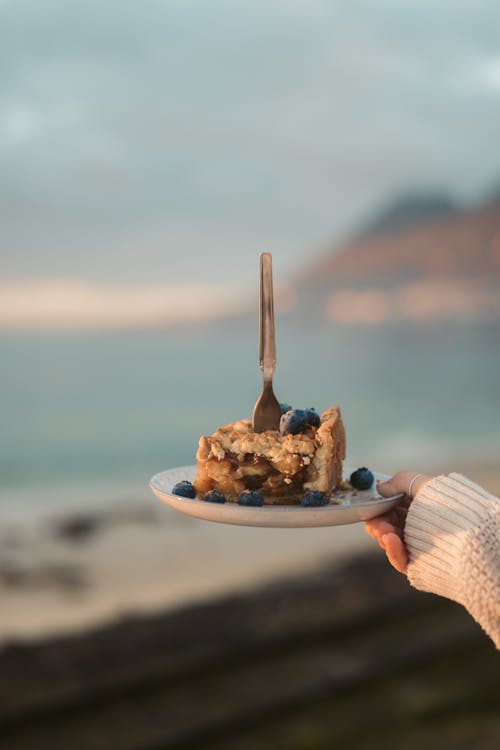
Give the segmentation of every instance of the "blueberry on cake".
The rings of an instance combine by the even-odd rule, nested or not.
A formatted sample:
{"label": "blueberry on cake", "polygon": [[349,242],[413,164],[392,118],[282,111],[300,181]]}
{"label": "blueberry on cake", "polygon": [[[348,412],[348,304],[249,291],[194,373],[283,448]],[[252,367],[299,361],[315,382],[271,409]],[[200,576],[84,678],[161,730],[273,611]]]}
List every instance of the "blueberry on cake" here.
{"label": "blueberry on cake", "polygon": [[334,406],[320,415],[313,409],[287,409],[281,419],[279,430],[270,430],[258,433],[253,430],[251,420],[243,419],[218,428],[211,436],[201,436],[197,453],[197,472],[194,484],[199,497],[215,490],[223,494],[227,501],[237,502],[242,493],[257,490],[262,494],[265,504],[299,504],[303,495],[309,492],[323,493],[328,498],[333,490],[340,486],[342,479],[342,462],[345,457],[345,432],[339,407]]}

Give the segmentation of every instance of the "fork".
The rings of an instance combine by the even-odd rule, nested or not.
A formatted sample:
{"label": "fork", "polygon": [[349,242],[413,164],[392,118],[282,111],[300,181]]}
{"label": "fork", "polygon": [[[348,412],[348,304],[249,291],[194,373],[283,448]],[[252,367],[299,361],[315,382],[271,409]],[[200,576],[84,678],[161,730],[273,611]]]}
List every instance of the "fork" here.
{"label": "fork", "polygon": [[253,428],[255,432],[278,429],[282,411],[279,403],[273,391],[272,380],[276,363],[274,312],[272,270],[272,257],[270,253],[260,253],[260,290],[259,313],[259,363],[263,376],[263,390],[255,405],[253,413]]}

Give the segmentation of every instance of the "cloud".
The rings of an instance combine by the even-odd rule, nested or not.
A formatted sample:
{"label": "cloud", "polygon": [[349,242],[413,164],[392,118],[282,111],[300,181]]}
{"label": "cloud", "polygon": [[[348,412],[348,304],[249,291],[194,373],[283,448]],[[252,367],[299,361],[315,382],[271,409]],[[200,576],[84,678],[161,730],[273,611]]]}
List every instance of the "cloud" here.
{"label": "cloud", "polygon": [[500,56],[496,56],[487,59],[479,65],[477,67],[478,79],[486,86],[495,91],[500,91]]}
{"label": "cloud", "polygon": [[195,284],[174,285],[170,284],[98,284],[67,280],[52,280],[54,281],[16,282],[0,285],[0,330],[12,331],[33,330],[75,330],[130,329],[153,326],[166,326],[174,323],[204,321],[231,313],[240,309],[244,298],[240,289],[228,290],[226,285]]}
{"label": "cloud", "polygon": [[15,103],[10,103],[4,104],[1,121],[2,130],[0,133],[0,137],[5,145],[10,148],[19,144],[23,144],[36,136],[37,132],[40,128],[40,121],[36,112],[29,108]]}
{"label": "cloud", "polygon": [[150,280],[159,273],[177,282],[187,279],[252,278],[258,250],[268,248],[287,271],[302,262],[307,250],[343,236],[374,205],[403,188],[443,185],[469,198],[495,176],[496,132],[488,125],[499,115],[495,67],[481,73],[488,86],[457,87],[455,80],[479,61],[494,59],[495,34],[500,18],[496,3],[361,1],[312,3],[199,1],[126,3],[108,0],[82,2],[22,0],[1,5],[0,62],[3,71],[0,95],[0,214],[4,273],[8,276],[71,276],[112,281]]}

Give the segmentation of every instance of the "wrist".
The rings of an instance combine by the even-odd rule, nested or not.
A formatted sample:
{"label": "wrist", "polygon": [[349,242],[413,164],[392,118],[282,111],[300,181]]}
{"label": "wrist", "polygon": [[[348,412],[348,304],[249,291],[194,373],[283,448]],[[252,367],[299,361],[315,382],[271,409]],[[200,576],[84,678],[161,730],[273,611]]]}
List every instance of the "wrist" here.
{"label": "wrist", "polygon": [[405,543],[409,554],[408,579],[417,588],[445,596],[463,604],[463,576],[464,552],[467,548],[467,537],[487,520],[493,496],[459,474],[452,474],[448,476],[442,475],[422,482],[409,508],[404,531]]}

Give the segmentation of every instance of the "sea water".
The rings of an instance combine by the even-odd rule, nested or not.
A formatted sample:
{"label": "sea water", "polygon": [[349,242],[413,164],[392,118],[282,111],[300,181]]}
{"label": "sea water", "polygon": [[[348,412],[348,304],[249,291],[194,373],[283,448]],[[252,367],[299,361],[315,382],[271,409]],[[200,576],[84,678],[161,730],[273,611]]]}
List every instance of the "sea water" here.
{"label": "sea water", "polygon": [[[4,334],[0,339],[2,409],[0,439],[0,514],[15,505],[40,508],[54,502],[70,507],[145,499],[149,477],[160,470],[194,463],[199,434],[212,432],[218,425],[250,415],[262,383],[257,361],[257,335],[254,322],[243,319],[216,325],[152,331],[110,333]],[[500,350],[497,330],[455,326],[439,329],[432,325],[423,329],[311,328],[286,320],[278,321],[276,388],[278,398],[297,407],[314,407],[320,410],[340,403],[348,431],[348,462],[388,472],[400,467],[460,469],[463,461],[491,461],[500,449]]]}

